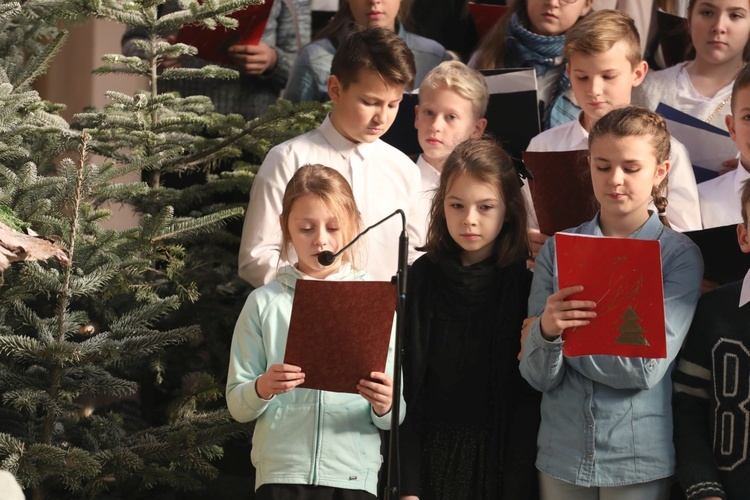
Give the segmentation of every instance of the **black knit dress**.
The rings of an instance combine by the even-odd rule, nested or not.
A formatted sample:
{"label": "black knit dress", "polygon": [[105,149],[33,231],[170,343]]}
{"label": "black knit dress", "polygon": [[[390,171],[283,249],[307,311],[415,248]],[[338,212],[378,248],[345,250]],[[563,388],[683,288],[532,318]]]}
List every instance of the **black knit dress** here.
{"label": "black knit dress", "polygon": [[539,415],[539,395],[520,377],[516,356],[519,350],[521,324],[526,315],[526,303],[531,277],[522,262],[498,270],[493,259],[465,267],[453,256],[441,256],[436,263],[423,256],[412,267],[408,312],[408,330],[405,345],[405,392],[407,400],[407,420],[402,428],[402,462],[401,495],[418,494],[421,500],[531,498],[536,496],[534,463]]}

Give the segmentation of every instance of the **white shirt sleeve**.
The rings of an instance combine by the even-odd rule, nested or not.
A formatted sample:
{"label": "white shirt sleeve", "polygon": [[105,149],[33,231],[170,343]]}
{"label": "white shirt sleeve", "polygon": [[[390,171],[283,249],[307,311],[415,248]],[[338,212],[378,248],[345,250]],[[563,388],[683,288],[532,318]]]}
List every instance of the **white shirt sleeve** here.
{"label": "white shirt sleeve", "polygon": [[279,219],[282,209],[282,201],[288,177],[288,170],[293,169],[291,153],[285,154],[277,147],[269,151],[253,182],[250,194],[250,199],[245,217],[241,240],[238,262],[238,271],[240,276],[256,288],[268,283],[273,279],[280,264],[281,230]]}
{"label": "white shirt sleeve", "polygon": [[702,229],[702,225],[698,190],[688,152],[686,148],[678,141],[673,138],[671,142],[671,152],[670,156],[671,166],[668,175],[668,190],[667,197],[668,203],[666,214],[672,228],[681,232]]}

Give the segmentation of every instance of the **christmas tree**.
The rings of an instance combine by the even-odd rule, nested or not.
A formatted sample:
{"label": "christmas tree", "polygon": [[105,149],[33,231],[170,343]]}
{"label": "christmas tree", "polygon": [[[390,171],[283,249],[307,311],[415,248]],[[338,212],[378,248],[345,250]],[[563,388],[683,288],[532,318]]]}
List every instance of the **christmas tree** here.
{"label": "christmas tree", "polygon": [[[317,125],[327,109],[320,105],[293,106],[282,101],[263,116],[248,122],[238,115],[220,115],[206,98],[159,93],[159,82],[165,78],[233,77],[235,72],[223,67],[159,69],[161,60],[193,52],[191,47],[161,40],[163,30],[191,22],[233,24],[226,14],[254,0],[184,2],[181,12],[159,18],[156,2],[50,1],[3,4],[0,8],[0,143],[0,204],[40,235],[54,239],[67,255],[62,261],[16,263],[4,272],[0,300],[0,467],[13,472],[33,498],[91,497],[151,498],[163,491],[201,489],[203,480],[217,476],[216,461],[228,436],[247,435],[248,427],[234,423],[220,402],[228,338],[241,299],[250,289],[236,277],[237,233],[223,229],[228,221],[240,222],[245,203],[223,201],[246,198],[259,160],[273,144]],[[110,105],[80,114],[71,125],[57,115],[60,107],[42,100],[31,88],[66,37],[54,28],[60,19],[72,19],[93,15],[145,28],[144,58],[105,55],[99,72],[149,76],[151,87],[132,96],[109,92]],[[124,231],[105,230],[98,224],[111,214],[100,207],[106,200],[132,204],[139,216],[139,225]],[[180,189],[164,187],[164,178],[188,173],[202,176],[201,183]],[[117,183],[113,180],[130,171],[143,171],[145,182]]]}
{"label": "christmas tree", "polygon": [[639,318],[636,312],[632,306],[628,306],[622,317],[624,323],[617,329],[622,332],[615,340],[616,343],[632,345],[650,345],[643,334],[643,330],[638,322]]}

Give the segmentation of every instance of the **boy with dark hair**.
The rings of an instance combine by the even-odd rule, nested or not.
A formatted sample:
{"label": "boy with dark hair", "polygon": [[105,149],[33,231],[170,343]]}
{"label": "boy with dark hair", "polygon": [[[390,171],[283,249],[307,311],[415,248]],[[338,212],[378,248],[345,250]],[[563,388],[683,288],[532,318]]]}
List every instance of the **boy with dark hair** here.
{"label": "boy with dark hair", "polygon": [[[688,500],[735,499],[747,498],[750,487],[750,407],[750,304],[750,270],[743,280],[722,287],[705,294],[700,298],[693,321],[673,376],[674,437],[679,482],[684,489]],[[742,189],[741,202],[742,223],[737,226],[738,241],[742,252],[750,253],[750,224],[747,219],[750,208],[750,181],[745,181]]]}
{"label": "boy with dark hair", "polygon": [[[323,164],[339,171],[351,185],[365,226],[369,226],[400,208],[407,214],[409,238],[412,245],[418,244],[423,240],[424,224],[413,224],[421,182],[419,170],[407,156],[379,139],[393,123],[405,90],[413,87],[415,68],[413,55],[402,39],[392,31],[377,27],[355,30],[341,43],[334,58],[327,88],[334,108],[317,129],[280,144],[269,151],[254,180],[245,219],[239,256],[239,275],[257,288],[274,278],[279,265],[281,236],[278,223],[282,197],[286,184],[298,168],[309,163]],[[377,280],[389,280],[397,270],[397,244],[402,225],[398,218],[392,218],[363,239],[365,252],[359,266]],[[411,247],[410,262],[419,254]]]}

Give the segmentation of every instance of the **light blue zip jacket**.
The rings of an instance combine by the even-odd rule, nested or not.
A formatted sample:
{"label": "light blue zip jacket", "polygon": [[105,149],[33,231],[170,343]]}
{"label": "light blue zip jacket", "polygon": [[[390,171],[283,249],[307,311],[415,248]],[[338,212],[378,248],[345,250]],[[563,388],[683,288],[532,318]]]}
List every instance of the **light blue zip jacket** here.
{"label": "light blue zip jacket", "polygon": [[[390,426],[390,412],[380,418],[373,412],[370,403],[358,394],[340,393],[298,388],[268,400],[260,399],[255,389],[255,382],[272,364],[283,362],[296,281],[302,277],[293,267],[287,266],[279,270],[276,280],[251,292],[237,322],[233,336],[226,394],[227,405],[233,417],[240,422],[257,421],[253,436],[251,457],[256,470],[256,489],[264,484],[306,484],[367,491],[377,496],[377,476],[382,463],[379,429],[387,430]],[[367,280],[365,271],[344,271],[335,275],[340,280]],[[389,348],[386,371],[392,377],[395,326]],[[400,422],[405,416],[405,403],[401,398]]]}

